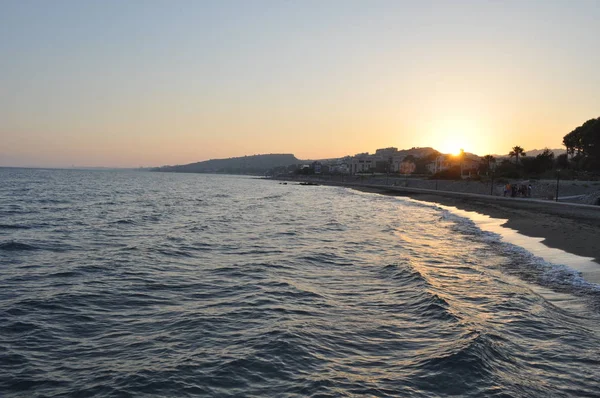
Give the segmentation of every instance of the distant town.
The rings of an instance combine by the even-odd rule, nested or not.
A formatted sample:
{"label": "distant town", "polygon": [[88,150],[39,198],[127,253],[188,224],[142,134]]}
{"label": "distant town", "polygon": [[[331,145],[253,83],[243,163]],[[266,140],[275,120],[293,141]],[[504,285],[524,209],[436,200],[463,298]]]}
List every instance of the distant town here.
{"label": "distant town", "polygon": [[490,155],[482,156],[462,151],[457,154],[444,154],[431,147],[405,149],[401,150],[395,147],[379,148],[372,154],[366,152],[338,158],[315,160],[301,160],[290,154],[270,154],[218,159],[177,166],[167,166],[155,169],[153,171],[175,172],[220,173],[280,176],[295,174],[306,175],[351,175],[374,174],[391,174],[423,176],[433,176],[443,179],[475,178],[495,172],[508,177],[519,177],[521,173],[543,172],[557,164],[568,164],[566,149],[547,149],[530,151],[529,157],[521,147],[516,147],[507,155]]}
{"label": "distant town", "polygon": [[410,149],[400,150],[394,147],[377,149],[373,155],[367,152],[341,158],[315,161],[300,165],[291,165],[286,168],[281,167],[273,169],[272,173],[281,175],[286,173],[309,174],[346,174],[353,175],[381,173],[389,174],[416,175],[434,175],[441,178],[473,178],[483,172],[487,174],[492,171],[496,171],[500,165],[510,169],[517,164],[527,170],[531,170],[530,159],[536,164],[541,159],[549,158],[553,159],[557,156],[566,156],[566,149],[555,149],[533,150],[528,158],[523,150],[518,147],[505,156],[497,155],[487,155],[482,157],[462,150],[457,154],[444,154],[430,147],[421,148],[415,147]]}
{"label": "distant town", "polygon": [[445,154],[431,147],[414,147],[410,149],[399,149],[395,147],[379,148],[373,153],[366,152],[338,158],[315,160],[301,160],[290,154],[272,154],[247,156],[224,159],[216,159],[184,165],[158,167],[151,170],[166,172],[250,174],[275,176],[298,175],[371,175],[379,174],[427,177],[437,179],[485,179],[494,177],[511,179],[528,178],[553,178],[558,173],[562,173],[562,178],[597,179],[600,174],[600,118],[591,119],[564,136],[563,141],[565,148],[528,150],[518,145],[514,146],[508,154],[479,156],[462,150],[456,154]]}

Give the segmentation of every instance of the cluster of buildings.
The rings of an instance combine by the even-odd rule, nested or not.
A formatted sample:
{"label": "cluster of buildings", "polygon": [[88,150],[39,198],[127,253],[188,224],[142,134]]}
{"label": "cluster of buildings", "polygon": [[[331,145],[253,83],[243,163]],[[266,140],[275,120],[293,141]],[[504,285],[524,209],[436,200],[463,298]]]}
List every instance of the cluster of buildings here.
{"label": "cluster of buildings", "polygon": [[409,150],[399,150],[394,147],[389,147],[376,150],[375,154],[362,153],[358,154],[351,158],[350,165],[350,174],[355,174],[371,172],[397,173],[408,174],[415,172],[416,168],[416,160],[438,152],[430,148],[413,148]]}
{"label": "cluster of buildings", "polygon": [[447,170],[455,166],[460,167],[461,175],[465,175],[469,176],[473,173],[476,173],[481,164],[481,159],[478,155],[463,152],[459,155],[447,155],[441,154],[426,165],[427,169],[429,173],[434,174]]}
{"label": "cluster of buildings", "polygon": [[417,172],[435,174],[456,167],[460,167],[461,175],[469,176],[479,168],[481,161],[479,156],[463,152],[459,155],[448,155],[442,154],[432,148],[413,148],[406,150],[399,150],[394,147],[376,149],[375,154],[363,153],[339,159],[317,162],[310,165],[316,174],[324,173],[347,174],[354,175],[364,173],[388,173],[411,174]]}

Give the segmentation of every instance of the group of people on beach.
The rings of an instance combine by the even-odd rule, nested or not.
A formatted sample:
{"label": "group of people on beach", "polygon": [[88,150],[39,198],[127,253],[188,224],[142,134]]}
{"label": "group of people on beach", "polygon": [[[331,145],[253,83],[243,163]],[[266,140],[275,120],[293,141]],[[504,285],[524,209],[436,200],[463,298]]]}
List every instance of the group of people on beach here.
{"label": "group of people on beach", "polygon": [[532,189],[532,184],[513,184],[507,183],[504,188],[504,194],[505,198],[509,193],[511,197],[531,197]]}

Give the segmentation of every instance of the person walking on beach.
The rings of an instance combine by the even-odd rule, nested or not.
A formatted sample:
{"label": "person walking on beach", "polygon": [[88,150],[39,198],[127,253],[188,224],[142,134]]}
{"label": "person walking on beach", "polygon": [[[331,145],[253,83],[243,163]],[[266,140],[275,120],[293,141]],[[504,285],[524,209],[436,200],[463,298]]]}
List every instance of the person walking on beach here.
{"label": "person walking on beach", "polygon": [[507,183],[504,188],[504,197],[506,197],[507,193],[510,192],[510,185],[511,184]]}

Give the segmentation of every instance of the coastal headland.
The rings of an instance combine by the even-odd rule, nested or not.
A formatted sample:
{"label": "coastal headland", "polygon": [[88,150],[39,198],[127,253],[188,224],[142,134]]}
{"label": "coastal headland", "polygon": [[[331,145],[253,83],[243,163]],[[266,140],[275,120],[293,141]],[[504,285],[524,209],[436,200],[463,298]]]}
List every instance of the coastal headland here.
{"label": "coastal headland", "polygon": [[330,181],[318,181],[323,185],[341,186],[362,191],[394,196],[403,196],[412,198],[417,200],[455,207],[461,210],[477,212],[495,218],[508,220],[502,225],[527,236],[543,238],[542,242],[549,247],[559,249],[580,256],[593,258],[600,265],[600,246],[598,242],[600,235],[600,206],[558,202],[548,200],[525,198],[515,198],[459,192],[443,191],[397,186],[366,184],[352,182]]}

